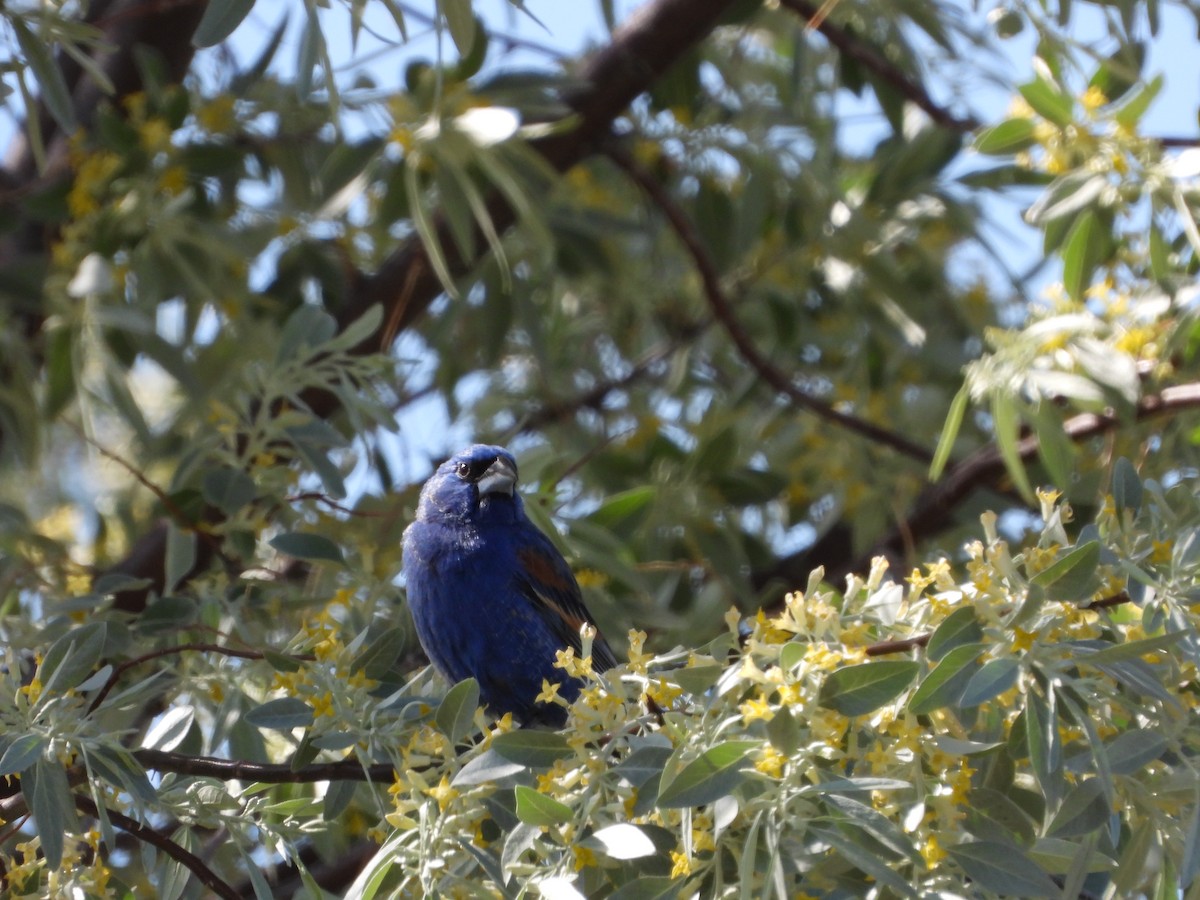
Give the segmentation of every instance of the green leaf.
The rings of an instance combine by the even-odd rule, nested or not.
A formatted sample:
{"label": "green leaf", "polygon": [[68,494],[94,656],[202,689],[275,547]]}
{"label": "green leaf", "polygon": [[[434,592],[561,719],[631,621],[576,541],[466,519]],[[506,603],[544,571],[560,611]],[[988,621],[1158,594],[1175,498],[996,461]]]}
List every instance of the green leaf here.
{"label": "green leaf", "polygon": [[652,485],[647,485],[610,495],[589,517],[595,523],[611,530],[627,524],[636,518],[641,518],[655,499],[658,490]]}
{"label": "green leaf", "polygon": [[1032,578],[1032,582],[1047,589],[1056,599],[1069,602],[1085,599],[1094,593],[1099,584],[1098,568],[1100,559],[1100,542],[1092,540],[1076,547]]}
{"label": "green leaf", "polygon": [[468,733],[473,726],[475,713],[479,707],[480,692],[478,682],[472,677],[460,682],[450,689],[435,713],[435,724],[451,741],[456,742]]}
{"label": "green leaf", "polygon": [[672,778],[664,783],[660,789],[657,805],[662,808],[678,808],[696,806],[710,803],[732,792],[746,778],[741,766],[748,752],[760,746],[760,741],[728,741],[711,747],[689,763]]}
{"label": "green leaf", "polygon": [[1121,512],[1128,509],[1136,513],[1141,507],[1143,491],[1141,482],[1136,469],[1127,457],[1120,457],[1115,463],[1112,476],[1112,493],[1117,511]]}
{"label": "green leaf", "polygon": [[1090,778],[1080,783],[1069,793],[1056,813],[1047,830],[1048,835],[1062,837],[1080,836],[1091,832],[1105,825],[1109,819],[1111,811],[1100,778]]}
{"label": "green leaf", "polygon": [[938,661],[958,647],[979,642],[983,637],[983,632],[978,620],[973,606],[964,606],[952,612],[935,630],[926,647],[926,656],[933,661]]}
{"label": "green leaf", "polygon": [[494,782],[523,771],[526,767],[520,763],[510,761],[494,750],[489,748],[463,766],[450,782],[452,786],[457,787]]}
{"label": "green leaf", "polygon": [[989,155],[1009,155],[1030,147],[1034,142],[1035,123],[1032,119],[1021,117],[1009,119],[983,131],[975,141],[976,152]]}
{"label": "green leaf", "polygon": [[476,38],[477,23],[473,13],[471,0],[439,0],[439,5],[444,16],[452,38],[461,56],[465,57],[469,55]]}
{"label": "green leaf", "polygon": [[209,0],[192,38],[193,45],[201,48],[213,46],[225,40],[240,24],[246,17],[254,6],[254,0]]}
{"label": "green leaf", "polygon": [[1061,254],[1063,261],[1063,280],[1065,289],[1070,297],[1078,301],[1083,299],[1085,291],[1090,285],[1093,273],[1099,263],[1104,242],[1098,232],[1100,225],[1094,212],[1087,210],[1077,217],[1068,232]]}
{"label": "green leaf", "polygon": [[166,537],[164,592],[170,593],[184,580],[195,564],[197,535],[190,529],[182,528],[174,522],[168,522]]}
{"label": "green leaf", "polygon": [[281,553],[301,559],[312,561],[324,561],[343,564],[344,560],[340,547],[327,537],[312,533],[286,532],[278,535],[268,542],[270,546]]}
{"label": "green leaf", "polygon": [[1062,127],[1069,125],[1073,119],[1074,105],[1072,99],[1055,85],[1044,78],[1038,77],[1032,82],[1019,86],[1018,90],[1022,96],[1037,113],[1052,123]]}
{"label": "green leaf", "polygon": [[973,842],[947,847],[949,854],[976,886],[993,893],[1026,898],[1059,897],[1059,889],[1031,856],[1013,845],[994,842]]}
{"label": "green leaf", "polygon": [[787,706],[782,706],[766,724],[766,728],[768,739],[773,747],[785,755],[790,756],[798,750],[804,737],[800,724]]}
{"label": "green leaf", "polygon": [[970,402],[970,391],[965,383],[956,394],[946,415],[929,473],[929,479],[934,482],[941,476],[953,450],[953,446]]}
{"label": "green leaf", "polygon": [[25,734],[17,737],[10,742],[0,758],[0,777],[16,774],[31,766],[41,757],[48,744],[47,738],[41,735],[33,734]]}
{"label": "green leaf", "polygon": [[1015,400],[1007,392],[993,395],[991,407],[997,445],[1008,472],[1023,498],[1031,505],[1035,504],[1034,494],[1027,475],[1018,445],[1019,431],[1019,419]]}
{"label": "green leaf", "polygon": [[376,680],[383,680],[407,645],[408,640],[405,629],[394,626],[384,630],[373,638],[368,645],[355,656],[350,665],[350,672],[363,671],[367,677]]}
{"label": "green leaf", "polygon": [[[1030,851],[1031,855],[1045,871],[1052,875],[1066,875],[1075,864],[1081,850],[1085,849],[1076,844],[1061,839],[1044,837],[1038,840]],[[1113,860],[1093,850],[1086,863],[1087,872],[1091,873],[1112,871],[1116,864]],[[1080,896],[1077,892],[1063,895],[1073,897]],[[1127,896],[1121,892],[1112,896]]]}
{"label": "green leaf", "polygon": [[908,707],[910,712],[920,715],[957,703],[966,685],[977,670],[976,660],[986,647],[983,643],[961,645],[947,654],[920,684],[909,700]]}
{"label": "green leaf", "polygon": [[62,692],[75,687],[88,676],[98,664],[103,655],[109,627],[105,622],[93,622],[70,631],[58,638],[46,652],[38,669],[38,677],[43,686],[43,694]]}
{"label": "green leaf", "polygon": [[1107,744],[1105,748],[1111,773],[1119,775],[1133,775],[1149,763],[1160,758],[1166,752],[1168,745],[1166,738],[1158,732],[1150,729],[1139,729],[1135,728],[1122,733]]}
{"label": "green leaf", "polygon": [[524,823],[537,826],[551,826],[568,822],[573,819],[574,814],[571,808],[560,802],[527,786],[519,785],[515,788],[516,802],[516,816]]}
{"label": "green leaf", "polygon": [[254,500],[258,492],[253,479],[241,470],[230,468],[217,468],[206,471],[203,477],[201,491],[206,501],[227,515],[231,515]]}
{"label": "green leaf", "polygon": [[884,660],[845,667],[832,672],[822,685],[818,697],[818,704],[849,716],[855,716],[870,713],[899,696],[917,677],[920,666],[916,661]]}
{"label": "green leaf", "polygon": [[79,831],[68,779],[64,766],[55,760],[41,759],[22,773],[22,789],[37,824],[37,830],[46,864],[52,869],[57,869],[62,861],[65,833]]}
{"label": "green leaf", "polygon": [[1019,661],[1011,656],[988,661],[971,676],[958,702],[961,708],[965,709],[977,706],[1008,690],[1016,684],[1020,667]]}
{"label": "green leaf", "polygon": [[1058,718],[1039,695],[1030,693],[1025,710],[1026,743],[1034,775],[1049,805],[1054,803],[1060,795],[1063,780],[1062,773],[1061,744]]}
{"label": "green leaf", "polygon": [[[1104,176],[1084,171],[1064,176],[1051,184],[1026,212],[1026,220],[1032,225],[1045,228],[1062,219],[1061,226],[1066,228],[1072,217],[1084,209],[1093,205],[1108,186],[1108,182]],[[1048,252],[1059,244],[1066,235],[1064,231],[1056,236],[1056,240],[1047,242],[1045,248]]]}
{"label": "green leaf", "polygon": [[1146,111],[1163,87],[1164,79],[1161,73],[1130,96],[1115,114],[1115,121],[1120,125],[1131,130],[1135,128]]}
{"label": "green leaf", "polygon": [[1194,633],[1189,630],[1172,631],[1140,640],[1116,644],[1094,652],[1089,649],[1081,649],[1080,658],[1092,664],[1106,664],[1139,659],[1146,654],[1166,650]]}
{"label": "green leaf", "polygon": [[551,766],[558,760],[570,756],[573,752],[565,737],[559,733],[535,731],[525,729],[498,735],[492,741],[491,748],[503,758],[528,768],[543,768]]}
{"label": "green leaf", "polygon": [[77,123],[69,88],[48,44],[32,32],[20,15],[6,15],[6,21],[13,30],[25,60],[38,82],[42,102],[63,131],[68,134],[75,131]]}
{"label": "green leaf", "polygon": [[313,722],[313,710],[306,702],[297,697],[281,697],[267,702],[247,712],[243,719],[255,727],[288,732],[294,728],[310,726]]}

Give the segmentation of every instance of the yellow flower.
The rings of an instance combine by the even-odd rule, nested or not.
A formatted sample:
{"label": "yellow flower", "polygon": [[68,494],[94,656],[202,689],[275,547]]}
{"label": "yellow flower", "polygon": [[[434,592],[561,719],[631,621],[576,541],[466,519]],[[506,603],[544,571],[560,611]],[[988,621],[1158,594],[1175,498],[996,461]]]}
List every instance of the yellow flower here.
{"label": "yellow flower", "polygon": [[544,703],[553,704],[559,702],[558,692],[561,686],[558,682],[552,683],[547,679],[542,679],[542,691],[535,699],[535,703]]}
{"label": "yellow flower", "polygon": [[235,114],[235,100],[233,96],[228,94],[221,94],[211,99],[197,111],[197,120],[203,129],[214,134],[227,134],[233,131],[236,121]]}
{"label": "yellow flower", "polygon": [[764,746],[758,759],[755,763],[755,769],[761,773],[772,778],[778,778],[782,776],[784,764],[788,761],[788,757],[769,744]]}
{"label": "yellow flower", "polygon": [[672,862],[672,869],[670,875],[671,879],[686,877],[691,871],[691,861],[687,855],[681,852],[672,850],[670,854]]}
{"label": "yellow flower", "polygon": [[941,846],[935,835],[930,835],[926,840],[920,849],[921,854],[928,869],[936,868],[939,864],[946,856],[946,852]]}
{"label": "yellow flower", "polygon": [[1086,111],[1091,113],[1102,107],[1108,103],[1108,99],[1100,88],[1096,84],[1088,87],[1081,99],[1081,103]]}
{"label": "yellow flower", "polygon": [[1173,553],[1173,541],[1169,539],[1160,540],[1154,539],[1152,542],[1152,551],[1149,558],[1151,563],[1158,564],[1165,564],[1171,561]]}
{"label": "yellow flower", "polygon": [[761,696],[745,700],[740,706],[744,722],[748,724],[756,720],[770,721],[776,714],[767,698]]}
{"label": "yellow flower", "polygon": [[172,134],[172,130],[165,120],[155,117],[147,121],[138,128],[139,142],[148,153],[153,154],[167,150],[170,146]]}
{"label": "yellow flower", "polygon": [[426,793],[438,803],[440,810],[444,812],[450,804],[459,794],[457,790],[451,787],[448,775],[444,774],[437,786],[427,789]]}
{"label": "yellow flower", "polygon": [[589,848],[578,845],[572,846],[573,862],[573,866],[576,872],[586,868],[598,866],[598,859],[595,853]]}
{"label": "yellow flower", "polygon": [[327,716],[332,717],[336,715],[334,707],[332,692],[326,691],[322,694],[310,697],[310,703],[315,717]]}

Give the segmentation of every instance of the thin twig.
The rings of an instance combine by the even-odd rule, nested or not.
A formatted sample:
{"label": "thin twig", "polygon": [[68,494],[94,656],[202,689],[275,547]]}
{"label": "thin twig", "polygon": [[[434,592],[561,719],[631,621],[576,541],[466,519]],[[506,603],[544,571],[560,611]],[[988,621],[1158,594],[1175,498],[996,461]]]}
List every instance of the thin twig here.
{"label": "thin twig", "polygon": [[[867,656],[872,657],[906,652],[918,646],[923,647],[927,645],[932,636],[932,632],[925,632],[908,638],[887,640],[868,645],[865,650]],[[1130,595],[1125,591],[1121,591],[1113,595],[1098,599],[1089,603],[1080,604],[1080,608],[1086,610],[1106,609],[1132,601]]]}
{"label": "thin twig", "polygon": [[[225,900],[240,900],[236,890],[222,879],[200,858],[163,835],[132,818],[114,810],[106,808],[105,815],[114,825],[137,839],[158,849],[188,869],[206,888]],[[76,807],[88,815],[99,817],[99,810],[90,798],[76,795],[74,799]]]}
{"label": "thin twig", "polygon": [[798,387],[793,380],[775,367],[760,352],[749,334],[737,319],[732,306],[722,287],[715,264],[687,216],[662,185],[621,146],[615,140],[607,145],[606,153],[638,186],[662,213],[691,257],[702,282],[705,295],[716,319],[722,324],[741,356],[765,382],[803,408],[826,420],[908,457],[927,464],[933,459],[930,451],[901,435],[857,417],[841,412]]}
{"label": "thin twig", "polygon": [[[225,656],[246,659],[264,659],[264,652],[256,650],[240,650],[217,644],[207,643],[188,643],[156,650],[125,661],[116,666],[106,682],[88,707],[88,714],[94,712],[103,702],[124,674],[129,670],[145,662],[167,656],[191,652],[199,652],[214,653]],[[289,657],[298,661],[312,660],[311,656],[302,655]]]}
{"label": "thin twig", "polygon": [[266,764],[199,756],[193,756],[145,748],[134,751],[133,755],[147,769],[184,775],[213,778],[225,781],[237,780],[278,784],[294,784],[327,781],[358,781],[372,783],[391,783],[395,778],[395,769],[391,764],[383,763],[364,766],[355,760],[318,763],[296,768],[288,764]]}
{"label": "thin twig", "polygon": [[844,56],[853,60],[883,79],[905,98],[921,109],[936,123],[956,131],[967,132],[979,127],[980,123],[973,116],[961,117],[954,114],[933,100],[924,86],[912,78],[870,46],[827,18],[820,16],[820,9],[808,0],[780,0],[780,4],[815,25],[816,29]]}

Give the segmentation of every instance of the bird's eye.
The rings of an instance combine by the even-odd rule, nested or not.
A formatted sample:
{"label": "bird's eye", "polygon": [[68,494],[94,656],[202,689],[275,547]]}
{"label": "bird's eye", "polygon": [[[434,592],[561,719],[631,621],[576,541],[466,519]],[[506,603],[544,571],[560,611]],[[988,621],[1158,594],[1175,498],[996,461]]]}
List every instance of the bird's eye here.
{"label": "bird's eye", "polygon": [[457,467],[457,473],[460,478],[466,479],[470,477],[471,473],[471,466],[465,462],[460,462]]}

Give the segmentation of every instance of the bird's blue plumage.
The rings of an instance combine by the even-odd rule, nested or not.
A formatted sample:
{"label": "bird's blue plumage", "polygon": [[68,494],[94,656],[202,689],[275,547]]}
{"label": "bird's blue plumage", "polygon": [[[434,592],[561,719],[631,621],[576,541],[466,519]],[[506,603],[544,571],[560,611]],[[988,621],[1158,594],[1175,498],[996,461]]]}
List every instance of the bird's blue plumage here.
{"label": "bird's blue plumage", "polygon": [[[582,684],[553,665],[558,651],[571,647],[580,652],[579,626],[592,621],[571,570],[550,539],[528,520],[516,487],[517,467],[512,455],[498,446],[472,445],[439,466],[421,492],[416,518],[405,531],[403,551],[408,600],[420,642],[437,669],[452,683],[472,676],[479,682],[482,701],[496,714],[511,712],[524,723],[563,724],[566,712],[559,706],[535,703],[544,679],[561,684],[559,695],[574,701]],[[599,634],[592,646],[593,669],[600,672],[616,664],[613,653]]]}

